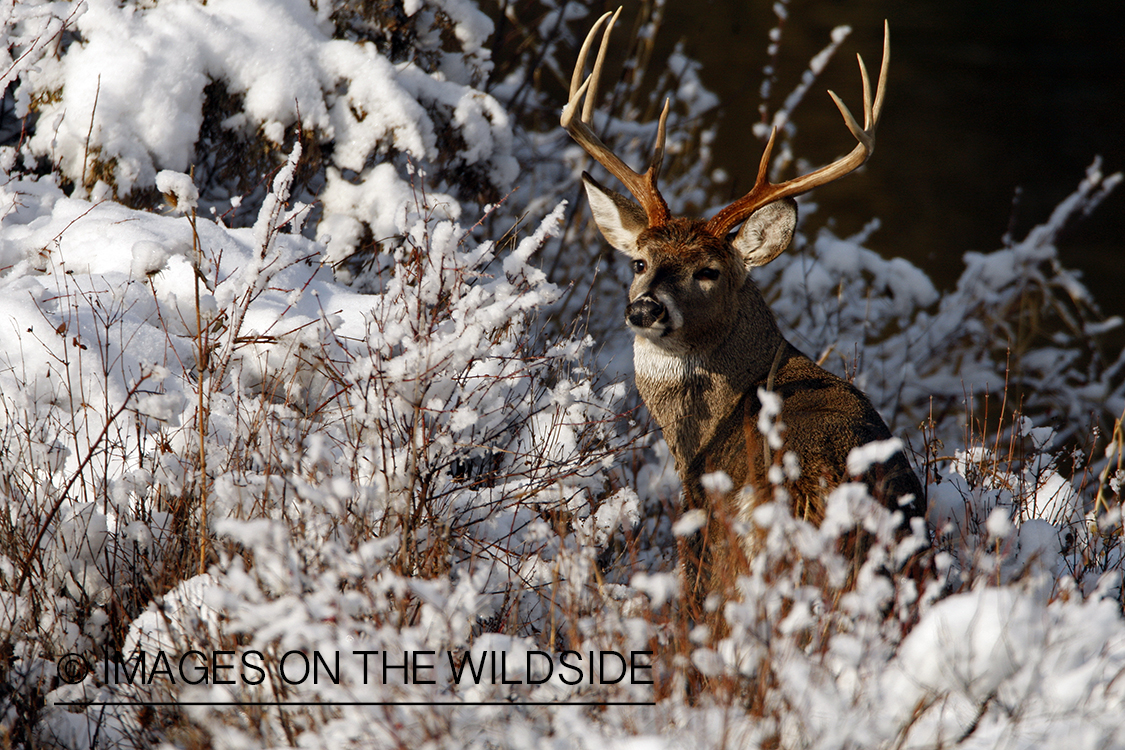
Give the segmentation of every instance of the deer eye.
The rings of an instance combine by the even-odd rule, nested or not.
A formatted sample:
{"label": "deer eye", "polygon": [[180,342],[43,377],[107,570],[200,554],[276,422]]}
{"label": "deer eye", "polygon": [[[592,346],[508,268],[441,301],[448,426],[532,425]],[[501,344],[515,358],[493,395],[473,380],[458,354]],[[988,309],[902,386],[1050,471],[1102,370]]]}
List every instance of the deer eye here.
{"label": "deer eye", "polygon": [[718,279],[720,275],[719,269],[709,267],[705,267],[695,272],[694,277],[698,280],[702,280],[713,281]]}
{"label": "deer eye", "polygon": [[648,266],[644,260],[637,259],[632,261],[632,269],[635,274],[643,274]]}

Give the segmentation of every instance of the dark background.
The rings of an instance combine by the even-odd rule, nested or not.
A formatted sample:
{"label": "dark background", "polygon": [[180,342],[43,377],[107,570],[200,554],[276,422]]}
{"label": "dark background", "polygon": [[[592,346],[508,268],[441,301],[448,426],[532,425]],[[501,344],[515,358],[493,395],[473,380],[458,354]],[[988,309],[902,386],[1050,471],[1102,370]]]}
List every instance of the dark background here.
{"label": "dark background", "polygon": [[[951,288],[963,268],[962,253],[998,249],[1007,230],[1020,239],[1078,185],[1095,156],[1101,155],[1105,175],[1125,168],[1125,2],[990,2],[986,0],[946,0],[847,2],[793,0],[788,6],[771,112],[796,84],[812,55],[825,46],[835,25],[850,24],[853,32],[793,114],[798,129],[794,153],[819,165],[842,155],[855,145],[825,90],[834,89],[861,120],[862,108],[856,52],[862,53],[873,77],[878,75],[884,17],[890,21],[892,48],[887,100],[879,129],[875,154],[862,172],[815,194],[820,217],[832,217],[838,234],[855,233],[873,216],[883,225],[867,244],[887,257],[903,256],[925,269],[941,288]],[[767,33],[778,22],[769,2],[739,0],[669,0],[654,62],[662,60],[681,38],[687,55],[703,63],[702,82],[719,96],[723,107],[715,149],[716,163],[731,174],[733,192],[745,192],[754,178],[762,146],[747,130],[757,118],[762,67],[767,63]],[[1125,314],[1125,194],[1123,185],[1088,218],[1069,226],[1059,242],[1063,265],[1078,270],[1105,314]],[[1119,349],[1125,338],[1119,331],[1112,343]]]}

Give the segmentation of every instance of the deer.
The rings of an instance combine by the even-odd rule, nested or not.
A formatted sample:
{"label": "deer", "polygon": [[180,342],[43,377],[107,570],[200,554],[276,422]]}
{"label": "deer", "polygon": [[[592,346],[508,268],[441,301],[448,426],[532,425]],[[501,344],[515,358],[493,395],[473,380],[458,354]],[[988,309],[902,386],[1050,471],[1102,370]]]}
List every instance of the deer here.
{"label": "deer", "polygon": [[[800,476],[784,484],[792,514],[819,525],[823,520],[827,495],[844,481],[860,481],[889,509],[902,513],[901,531],[909,532],[912,519],[925,517],[926,501],[921,485],[901,447],[886,461],[851,477],[846,462],[852,449],[893,437],[868,397],[851,383],[819,366],[786,339],[749,271],[772,261],[790,246],[797,220],[796,196],[844,177],[864,164],[873,152],[874,138],[884,100],[889,56],[889,28],[885,22],[882,61],[874,98],[862,56],[858,56],[863,89],[864,123],[862,129],[838,95],[829,91],[857,145],[847,155],[822,168],[775,185],[767,177],[777,130],[770,133],[751,190],[706,220],[673,216],[657,186],[664,153],[669,100],[660,114],[652,157],[644,174],[632,170],[594,134],[592,119],[603,62],[618,11],[597,20],[579,51],[560,125],[590,156],[623,184],[635,201],[602,185],[584,171],[582,179],[595,223],[608,244],[626,256],[633,272],[624,319],[634,334],[634,375],[641,398],[663,433],[681,480],[684,510],[702,509],[710,519],[734,519],[748,529],[754,507],[773,498],[766,471],[780,458],[759,425],[763,391],[781,397],[779,420],[786,451],[796,455]],[[693,544],[695,566],[688,569],[689,586],[706,594],[708,571],[727,565],[731,550],[723,551],[722,534],[704,525]],[[734,486],[719,504],[704,487],[704,475],[723,471]],[[583,80],[588,55],[603,24],[605,29],[592,73]],[[751,560],[758,542],[748,532],[732,544]],[[865,551],[863,543],[852,543],[853,559]],[[712,537],[714,550],[705,549],[704,534]],[[850,559],[854,571],[862,560]]]}

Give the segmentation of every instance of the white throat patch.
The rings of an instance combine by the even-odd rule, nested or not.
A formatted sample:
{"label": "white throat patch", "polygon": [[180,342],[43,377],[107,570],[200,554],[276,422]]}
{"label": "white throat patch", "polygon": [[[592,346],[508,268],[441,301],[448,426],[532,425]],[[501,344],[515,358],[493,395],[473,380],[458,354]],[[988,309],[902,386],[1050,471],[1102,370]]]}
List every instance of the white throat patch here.
{"label": "white throat patch", "polygon": [[657,343],[645,337],[637,335],[634,340],[634,369],[637,376],[657,381],[670,382],[683,382],[697,368],[695,358],[682,356],[674,353]]}

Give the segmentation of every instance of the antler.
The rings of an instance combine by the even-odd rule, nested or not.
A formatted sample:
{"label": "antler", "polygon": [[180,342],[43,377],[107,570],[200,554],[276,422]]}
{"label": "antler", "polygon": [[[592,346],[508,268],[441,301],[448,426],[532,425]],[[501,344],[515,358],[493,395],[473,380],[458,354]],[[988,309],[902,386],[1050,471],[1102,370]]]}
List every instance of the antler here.
{"label": "antler", "polygon": [[857,54],[862,79],[864,99],[864,126],[861,130],[846,106],[834,92],[828,92],[838,107],[848,128],[859,143],[848,155],[809,174],[778,184],[771,184],[766,177],[777,128],[772,131],[764,151],[755,184],[749,193],[722,210],[707,222],[706,229],[715,236],[722,237],[759,208],[782,198],[795,196],[840,178],[861,166],[873,153],[875,132],[884,100],[886,77],[889,61],[889,26],[885,21],[883,56],[875,96],[872,103],[868,74],[861,56]]}
{"label": "antler", "polygon": [[[608,12],[601,16],[592,28],[582,46],[572,77],[568,101],[561,115],[561,124],[576,142],[592,157],[620,180],[641,205],[647,215],[650,227],[665,223],[670,217],[668,208],[656,185],[663,158],[665,139],[665,124],[669,109],[667,100],[659,119],[658,132],[649,167],[644,174],[635,172],[605,146],[592,130],[592,118],[603,61],[608,45],[610,33],[621,11],[621,7],[611,16]],[[589,50],[600,28],[607,18],[609,19],[591,75],[579,85]],[[581,117],[575,118],[577,110],[585,95],[585,103]]]}

